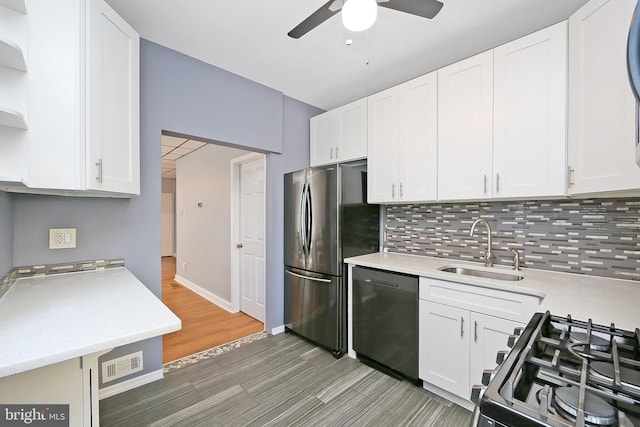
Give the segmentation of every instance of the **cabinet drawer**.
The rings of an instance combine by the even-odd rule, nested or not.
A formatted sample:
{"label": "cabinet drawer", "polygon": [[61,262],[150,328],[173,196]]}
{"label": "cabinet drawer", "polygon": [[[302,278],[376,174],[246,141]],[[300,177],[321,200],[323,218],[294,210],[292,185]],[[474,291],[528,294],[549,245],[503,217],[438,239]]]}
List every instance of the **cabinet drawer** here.
{"label": "cabinet drawer", "polygon": [[519,322],[526,323],[537,310],[540,302],[538,297],[482,287],[421,277],[419,284],[419,299],[435,302],[469,310],[474,312],[481,313]]}

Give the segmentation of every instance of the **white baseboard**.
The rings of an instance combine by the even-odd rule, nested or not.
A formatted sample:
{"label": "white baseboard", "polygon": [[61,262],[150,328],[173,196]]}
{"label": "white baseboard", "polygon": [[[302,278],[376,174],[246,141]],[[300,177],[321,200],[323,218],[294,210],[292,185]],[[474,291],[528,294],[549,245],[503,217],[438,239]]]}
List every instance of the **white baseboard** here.
{"label": "white baseboard", "polygon": [[271,329],[271,334],[273,335],[277,335],[285,332],[285,327],[286,326],[282,325]]}
{"label": "white baseboard", "polygon": [[228,301],[221,298],[217,296],[211,292],[184,278],[178,275],[175,275],[174,280],[184,286],[221,308],[231,313],[237,313],[239,310],[234,310],[232,304]]}
{"label": "white baseboard", "polygon": [[163,378],[163,368],[155,371],[135,377],[131,379],[106,387],[99,389],[99,400],[101,400],[138,387]]}

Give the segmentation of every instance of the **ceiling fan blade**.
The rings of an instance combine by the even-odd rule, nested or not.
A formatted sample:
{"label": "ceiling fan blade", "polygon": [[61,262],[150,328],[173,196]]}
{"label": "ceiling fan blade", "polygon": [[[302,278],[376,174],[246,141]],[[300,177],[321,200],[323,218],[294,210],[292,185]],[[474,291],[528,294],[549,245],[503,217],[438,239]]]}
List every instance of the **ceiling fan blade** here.
{"label": "ceiling fan blade", "polygon": [[288,35],[293,38],[297,39],[304,35],[308,32],[334,15],[340,11],[340,8],[333,8],[331,7],[335,0],[330,0],[322,6],[289,32]]}
{"label": "ceiling fan blade", "polygon": [[407,13],[431,19],[437,15],[443,7],[443,2],[436,0],[390,0],[385,2],[380,2],[379,6]]}

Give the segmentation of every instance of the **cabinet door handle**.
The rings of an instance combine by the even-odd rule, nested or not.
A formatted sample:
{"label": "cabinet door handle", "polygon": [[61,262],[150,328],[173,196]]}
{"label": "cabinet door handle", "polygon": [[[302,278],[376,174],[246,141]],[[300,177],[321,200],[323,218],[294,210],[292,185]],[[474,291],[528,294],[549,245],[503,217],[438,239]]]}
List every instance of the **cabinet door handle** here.
{"label": "cabinet door handle", "polygon": [[572,180],[573,173],[576,171],[570,166],[568,166],[568,186],[570,187],[574,185],[575,184]]}
{"label": "cabinet door handle", "polygon": [[334,157],[334,150],[332,146],[330,149],[330,159],[333,159]]}
{"label": "cabinet door handle", "polygon": [[500,190],[499,189],[499,183],[500,178],[499,173],[496,173],[496,192],[497,194]]}
{"label": "cabinet door handle", "polygon": [[474,342],[477,342],[478,336],[478,322],[476,321],[474,321]]}
{"label": "cabinet door handle", "polygon": [[465,318],[461,317],[461,323],[460,332],[460,336],[463,337],[464,335],[464,319]]}
{"label": "cabinet door handle", "polygon": [[399,193],[401,199],[403,196],[403,185],[401,182],[399,185]]}
{"label": "cabinet door handle", "polygon": [[103,159],[101,158],[99,158],[97,163],[95,164],[98,168],[98,175],[96,178],[96,180],[100,183],[104,182],[103,181]]}
{"label": "cabinet door handle", "polygon": [[484,194],[488,193],[487,192],[487,176],[485,173],[484,178]]}
{"label": "cabinet door handle", "polygon": [[392,183],[392,198],[395,198],[395,183]]}
{"label": "cabinet door handle", "polygon": [[339,157],[339,147],[336,147],[335,150],[335,156],[337,160]]}

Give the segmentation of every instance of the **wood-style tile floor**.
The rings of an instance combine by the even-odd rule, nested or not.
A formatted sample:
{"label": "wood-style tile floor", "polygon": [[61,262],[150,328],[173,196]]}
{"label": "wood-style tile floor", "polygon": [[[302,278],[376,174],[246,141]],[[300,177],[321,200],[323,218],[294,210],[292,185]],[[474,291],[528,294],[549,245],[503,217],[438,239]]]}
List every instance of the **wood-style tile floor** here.
{"label": "wood-style tile floor", "polygon": [[100,421],[103,426],[257,426],[469,426],[473,414],[406,381],[399,381],[345,356],[337,360],[328,352],[294,335],[280,334],[249,343],[229,351],[181,368],[168,370],[163,379],[100,401]]}
{"label": "wood-style tile floor", "polygon": [[174,281],[176,270],[176,257],[162,257],[162,301],[182,320],[182,330],[163,336],[163,364],[250,335],[264,330],[263,323],[241,312],[232,314],[208,301],[192,291]]}

